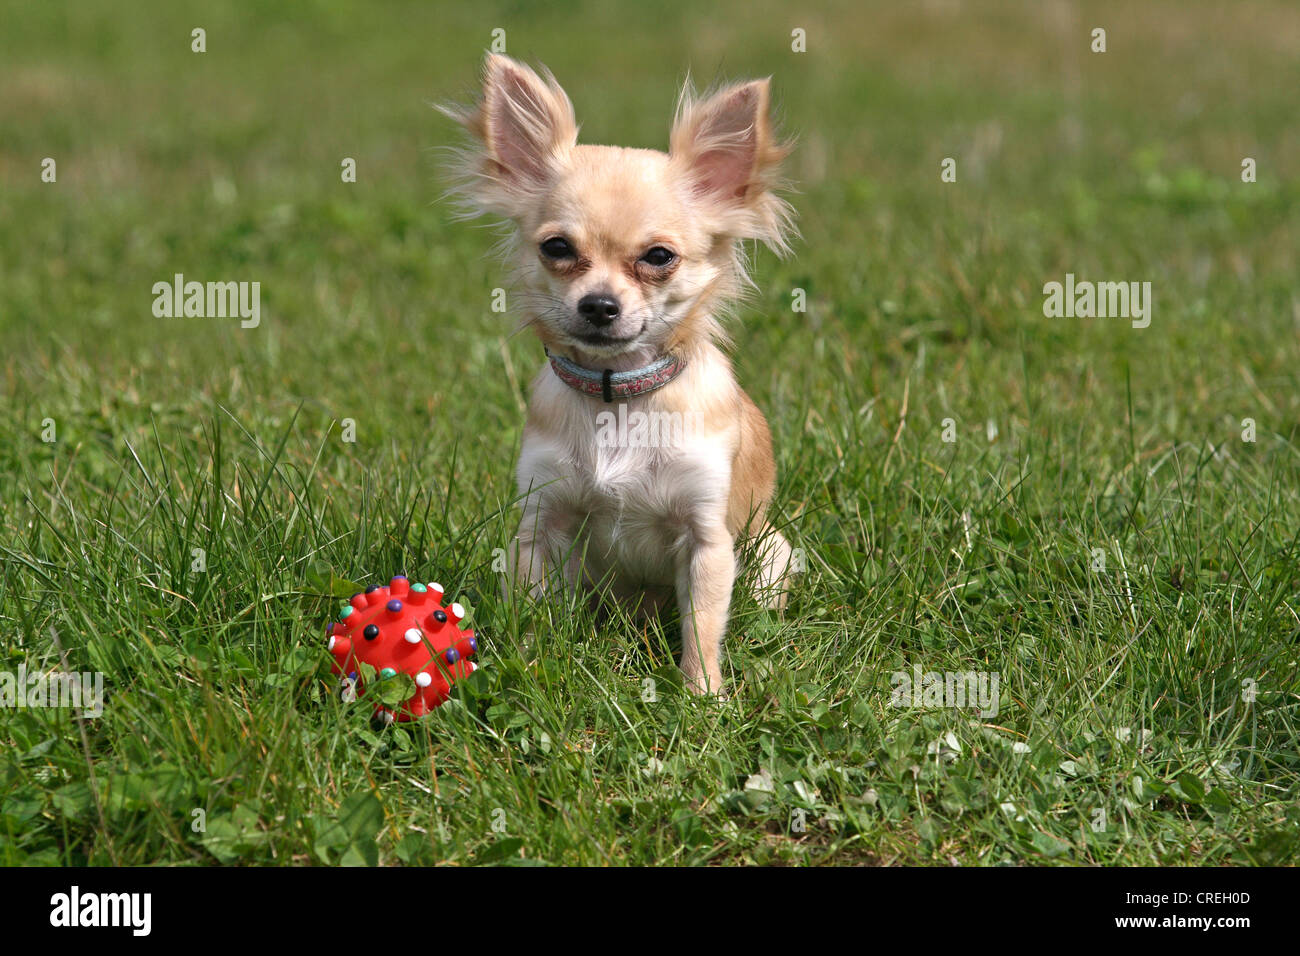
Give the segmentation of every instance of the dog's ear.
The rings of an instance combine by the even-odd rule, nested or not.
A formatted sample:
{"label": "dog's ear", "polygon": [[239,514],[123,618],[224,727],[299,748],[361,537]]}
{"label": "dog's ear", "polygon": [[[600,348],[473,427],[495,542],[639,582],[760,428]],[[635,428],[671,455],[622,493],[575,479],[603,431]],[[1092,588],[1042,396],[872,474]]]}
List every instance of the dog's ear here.
{"label": "dog's ear", "polygon": [[769,116],[770,83],[766,78],[728,87],[700,100],[695,97],[688,83],[680,98],[670,140],[670,156],[680,173],[688,179],[694,199],[715,212],[721,231],[738,239],[760,239],[781,255],[789,252],[789,236],[794,232],[792,208],[775,193],[781,187],[780,166],[792,147],[776,139]]}
{"label": "dog's ear", "polygon": [[475,140],[475,147],[462,154],[461,179],[456,189],[473,212],[494,212],[507,215],[533,200],[548,181],[556,163],[576,144],[578,130],[571,101],[549,72],[543,71],[544,77],[508,57],[491,53],[485,61],[482,99],[469,108],[439,107],[440,111],[463,125]]}

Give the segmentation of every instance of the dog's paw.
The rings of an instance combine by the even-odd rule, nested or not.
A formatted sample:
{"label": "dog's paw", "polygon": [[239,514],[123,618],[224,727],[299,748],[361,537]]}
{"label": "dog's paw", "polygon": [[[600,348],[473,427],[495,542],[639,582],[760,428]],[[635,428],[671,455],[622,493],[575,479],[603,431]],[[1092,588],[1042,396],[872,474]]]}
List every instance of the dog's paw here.
{"label": "dog's paw", "polygon": [[729,699],[721,674],[717,673],[713,675],[700,674],[696,675],[684,674],[684,684],[689,691],[696,696],[709,696],[721,701]]}

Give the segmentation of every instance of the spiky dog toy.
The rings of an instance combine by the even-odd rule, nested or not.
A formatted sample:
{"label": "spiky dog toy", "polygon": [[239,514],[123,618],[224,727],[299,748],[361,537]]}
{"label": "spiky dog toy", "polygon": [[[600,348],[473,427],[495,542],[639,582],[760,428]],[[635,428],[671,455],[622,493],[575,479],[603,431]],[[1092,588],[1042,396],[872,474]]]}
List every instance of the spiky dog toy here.
{"label": "spiky dog toy", "polygon": [[376,585],[354,595],[341,611],[339,620],[327,626],[328,647],[335,660],[331,670],[341,677],[344,700],[365,693],[361,664],[370,665],[379,681],[404,673],[415,679],[415,693],[395,710],[380,704],[375,714],[390,723],[393,719],[407,721],[424,715],[447,700],[453,680],[467,677],[477,666],[468,659],[478,651],[473,630],[458,627],[466,612],[458,602],[444,608],[441,602],[445,591],[440,584],[411,584],[405,576],[397,575],[386,586]]}

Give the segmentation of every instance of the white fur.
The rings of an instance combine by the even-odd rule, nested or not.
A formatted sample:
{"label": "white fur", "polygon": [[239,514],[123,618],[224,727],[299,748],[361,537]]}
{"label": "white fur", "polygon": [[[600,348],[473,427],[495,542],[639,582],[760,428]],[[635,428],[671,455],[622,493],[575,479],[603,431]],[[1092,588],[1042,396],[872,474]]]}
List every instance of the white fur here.
{"label": "white fur", "polygon": [[[574,391],[557,378],[547,363],[541,370],[534,385],[533,404],[547,408],[555,429],[529,429],[524,438],[517,472],[519,493],[527,496],[523,535],[531,518],[541,530],[540,538],[552,563],[572,550],[580,553],[586,583],[595,584],[607,576],[615,594],[632,592],[643,586],[674,586],[682,558],[700,540],[725,532],[731,456],[738,440],[737,425],[720,429],[705,427],[671,448],[600,447],[597,414],[612,408]],[[630,401],[638,411],[656,411],[662,404],[652,394]],[[698,366],[682,374],[700,379],[720,371]]]}

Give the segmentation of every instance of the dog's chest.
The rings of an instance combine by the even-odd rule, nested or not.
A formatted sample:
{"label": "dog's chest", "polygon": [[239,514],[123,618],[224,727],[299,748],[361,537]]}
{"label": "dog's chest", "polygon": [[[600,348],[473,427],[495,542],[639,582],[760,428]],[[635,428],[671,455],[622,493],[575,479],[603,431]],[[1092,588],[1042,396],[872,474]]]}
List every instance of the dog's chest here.
{"label": "dog's chest", "polygon": [[650,582],[671,583],[680,556],[691,547],[701,528],[714,525],[724,517],[730,477],[726,453],[720,442],[696,437],[655,447],[642,447],[635,436],[623,441],[570,443],[538,441],[526,444],[520,463],[521,490],[531,479],[534,488],[544,485],[544,508],[557,523],[570,524],[585,547],[587,570],[611,569]]}

